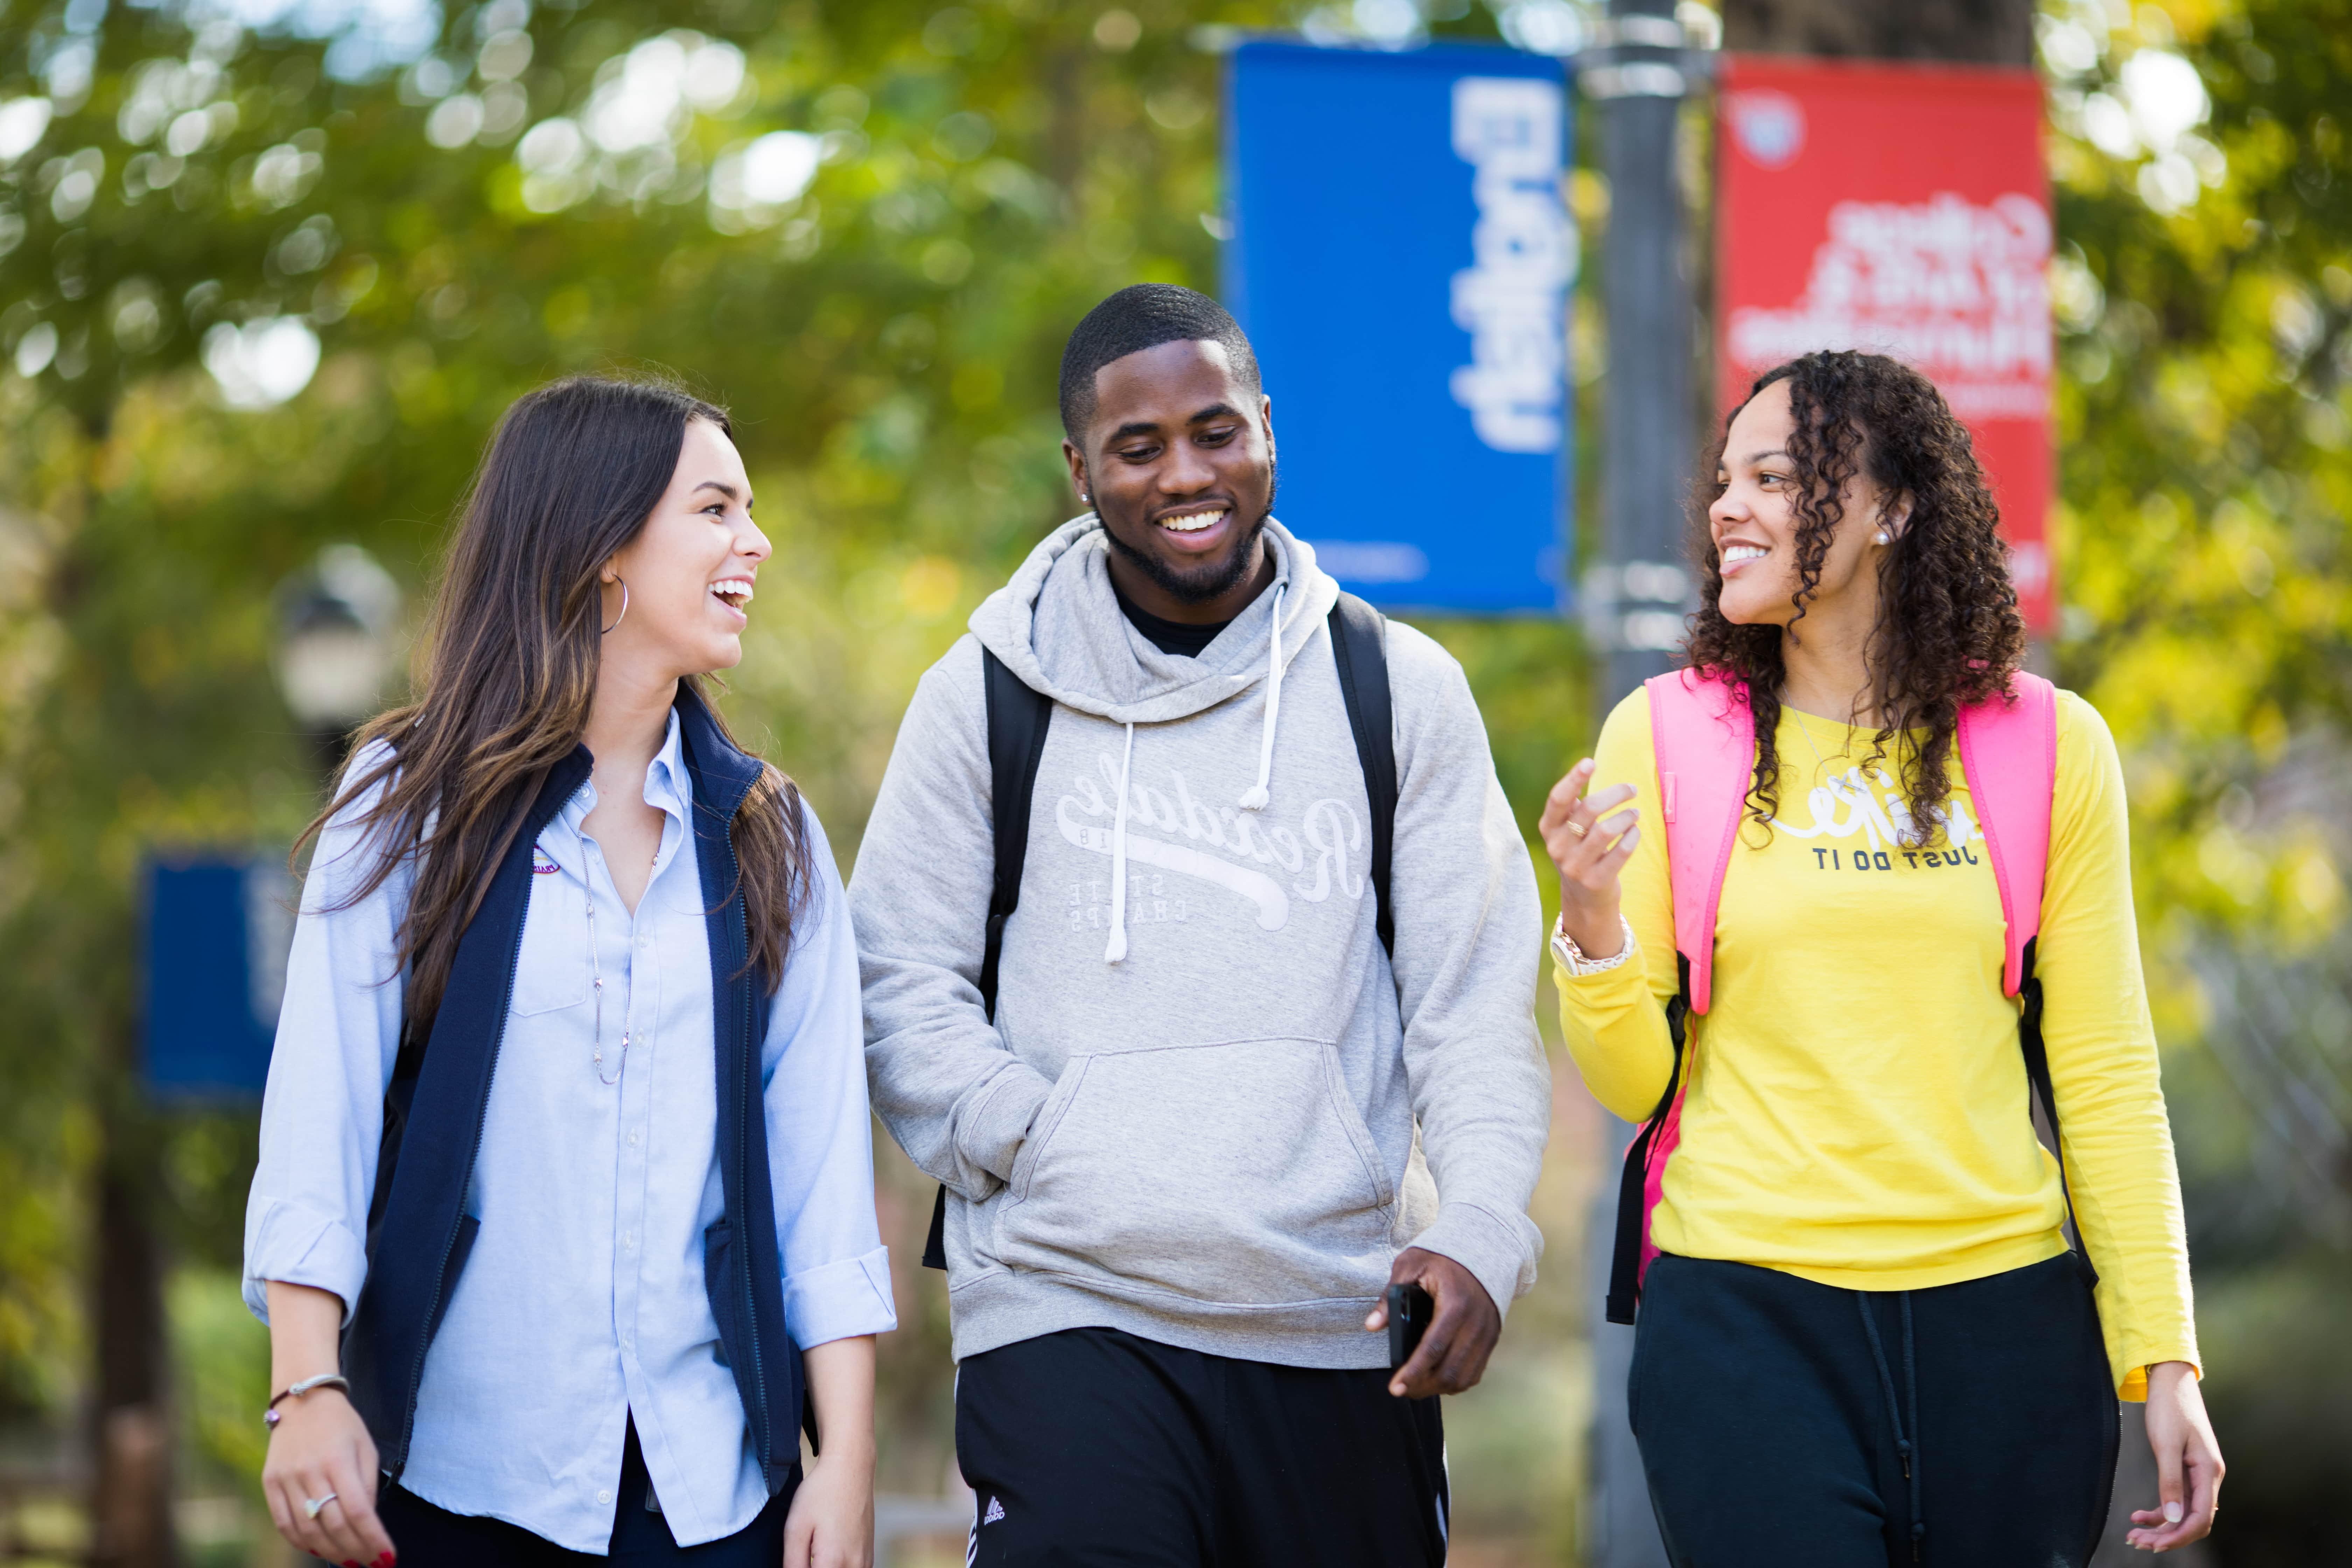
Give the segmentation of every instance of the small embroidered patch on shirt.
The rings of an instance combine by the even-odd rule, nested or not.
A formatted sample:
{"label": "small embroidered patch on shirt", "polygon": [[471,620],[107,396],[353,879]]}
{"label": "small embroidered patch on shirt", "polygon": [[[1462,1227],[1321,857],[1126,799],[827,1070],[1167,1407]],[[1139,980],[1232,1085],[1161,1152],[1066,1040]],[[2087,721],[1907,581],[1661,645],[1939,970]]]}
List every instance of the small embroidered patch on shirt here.
{"label": "small embroidered patch on shirt", "polygon": [[982,1517],[982,1524],[1000,1521],[1005,1518],[1005,1511],[999,1499],[992,1496]]}
{"label": "small embroidered patch on shirt", "polygon": [[544,850],[534,846],[532,863],[533,875],[550,875],[558,871],[561,868]]}

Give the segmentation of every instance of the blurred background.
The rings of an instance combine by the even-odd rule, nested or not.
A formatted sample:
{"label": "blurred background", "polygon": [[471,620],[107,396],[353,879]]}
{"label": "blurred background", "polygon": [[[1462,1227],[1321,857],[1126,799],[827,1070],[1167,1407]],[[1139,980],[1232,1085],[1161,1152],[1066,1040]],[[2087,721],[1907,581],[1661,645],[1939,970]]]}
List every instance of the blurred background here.
{"label": "blurred background", "polygon": [[[1062,340],[1094,300],[1138,279],[1218,287],[1223,70],[1236,29],[1394,48],[1454,36],[1566,55],[1603,20],[1574,1],[676,0],[6,0],[0,28],[0,1562],[236,1565],[284,1562],[257,1499],[268,1342],[237,1298],[241,1218],[257,1133],[253,1104],[165,1081],[142,1054],[225,970],[142,960],[142,933],[196,883],[150,872],[283,856],[353,721],[399,688],[434,556],[493,420],[520,391],[566,370],[662,366],[730,406],[775,547],[728,710],[820,809],[846,870],[913,680],[1066,504],[1053,390]],[[2210,1399],[2231,1468],[2213,1564],[2351,1562],[2336,1516],[2352,1483],[2352,0],[1731,1],[1675,18],[1700,47],[1983,59],[1965,40],[2001,25],[2042,74],[2055,217],[2056,488],[2046,531],[2062,603],[2037,659],[2104,710],[2123,748],[2133,798],[2137,897],[2189,1205]],[[1586,1447],[1593,1382],[1581,1256],[1586,1210],[1616,1148],[1564,1060],[1538,1216],[1551,1250],[1482,1388],[1448,1405],[1460,1563],[1599,1564]],[[882,1344],[882,1474],[902,1563],[959,1562],[943,1281],[915,1268],[930,1190],[877,1131],[902,1330]],[[1465,664],[1521,820],[1594,733],[1609,658],[1576,619],[1412,617]],[[1579,99],[1566,197],[1584,256],[1568,314],[1580,518],[1597,520],[1612,384],[1605,289],[1612,196],[1596,101]],[[1696,90],[1672,110],[1702,284],[1714,104]],[[249,873],[224,897],[278,909],[289,885]],[[1708,416],[1711,375],[1692,375],[1691,442]],[[1600,560],[1598,521],[1566,548]]]}

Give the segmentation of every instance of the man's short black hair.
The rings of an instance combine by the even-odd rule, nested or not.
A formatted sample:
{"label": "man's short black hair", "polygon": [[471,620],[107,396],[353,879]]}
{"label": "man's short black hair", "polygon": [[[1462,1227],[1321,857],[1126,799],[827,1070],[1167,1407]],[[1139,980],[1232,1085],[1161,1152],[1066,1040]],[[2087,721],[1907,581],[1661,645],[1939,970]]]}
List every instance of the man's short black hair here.
{"label": "man's short black hair", "polygon": [[1096,374],[1101,367],[1125,356],[1175,341],[1210,341],[1223,345],[1236,379],[1253,395],[1262,392],[1261,374],[1253,349],[1237,322],[1223,307],[1209,296],[1181,286],[1146,282],[1122,289],[1097,304],[1075,329],[1066,348],[1060,370],[1059,400],[1062,421],[1070,441],[1083,447],[1083,435],[1096,413]]}

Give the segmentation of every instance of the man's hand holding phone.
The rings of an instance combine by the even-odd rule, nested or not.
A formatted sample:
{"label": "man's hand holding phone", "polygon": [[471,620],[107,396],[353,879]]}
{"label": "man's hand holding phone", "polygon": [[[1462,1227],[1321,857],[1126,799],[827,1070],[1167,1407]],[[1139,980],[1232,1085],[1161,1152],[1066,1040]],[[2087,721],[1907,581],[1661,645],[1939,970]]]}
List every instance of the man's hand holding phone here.
{"label": "man's hand holding phone", "polygon": [[[1416,1399],[1462,1392],[1478,1384],[1499,1335],[1502,1317],[1491,1298],[1469,1270],[1451,1258],[1414,1247],[1402,1252],[1393,1265],[1388,1294],[1366,1319],[1367,1331],[1389,1330],[1393,1317],[1402,1314],[1404,1335],[1391,1334],[1391,1395]],[[1425,1325],[1412,1344],[1416,1308]],[[1400,1366],[1395,1352],[1406,1351]]]}

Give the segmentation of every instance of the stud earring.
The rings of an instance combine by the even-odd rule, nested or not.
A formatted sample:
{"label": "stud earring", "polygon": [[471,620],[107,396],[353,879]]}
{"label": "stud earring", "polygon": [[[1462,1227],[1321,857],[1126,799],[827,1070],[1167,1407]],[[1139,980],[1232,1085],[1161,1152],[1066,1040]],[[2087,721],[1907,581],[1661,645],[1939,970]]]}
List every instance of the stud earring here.
{"label": "stud earring", "polygon": [[1882,546],[1890,542],[1890,536],[1886,531],[1882,530],[1874,533],[1874,542]]}

